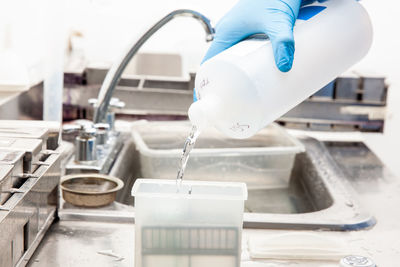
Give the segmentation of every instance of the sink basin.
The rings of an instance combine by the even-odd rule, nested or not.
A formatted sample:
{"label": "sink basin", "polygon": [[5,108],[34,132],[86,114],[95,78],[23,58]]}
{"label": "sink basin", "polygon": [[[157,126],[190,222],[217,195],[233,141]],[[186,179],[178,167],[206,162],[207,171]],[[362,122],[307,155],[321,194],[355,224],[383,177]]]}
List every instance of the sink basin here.
{"label": "sink basin", "polygon": [[[331,191],[328,190],[329,182],[325,181],[323,177],[318,175],[318,171],[313,164],[311,159],[307,153],[302,153],[296,156],[294,165],[290,177],[289,183],[287,187],[253,189],[248,192],[248,199],[245,206],[245,210],[249,213],[268,214],[268,213],[277,214],[303,214],[317,212],[330,208],[334,203],[334,198]],[[312,140],[303,140],[301,141],[310,142]]]}
{"label": "sink basin", "polygon": [[[249,186],[248,199],[245,204],[244,227],[253,228],[292,229],[319,229],[344,231],[349,230],[356,230],[370,227],[375,224],[375,219],[363,209],[356,198],[356,194],[348,183],[345,177],[332,158],[323,143],[309,137],[298,136],[298,140],[304,145],[305,151],[297,154],[294,158],[293,165],[289,174],[287,183],[262,183],[258,188],[254,183]],[[137,178],[150,178],[143,177],[140,153],[134,139],[128,138],[110,174],[122,178],[126,185],[117,195],[117,201],[124,204],[133,205],[134,201],[130,194],[131,187]],[[217,173],[217,169],[207,173],[203,180],[222,180],[214,177],[229,177],[229,168],[220,165],[219,172],[225,172],[223,176]],[[252,176],[260,176],[256,168],[247,168],[247,175],[242,179],[252,181]],[[245,155],[240,155],[234,159],[240,162],[246,162]],[[197,177],[190,177],[190,170],[184,178],[191,180]],[[206,168],[207,166],[197,165],[197,168]],[[149,167],[158,168],[154,165]],[[232,172],[232,177],[236,176]],[[191,172],[195,173],[196,169]]]}

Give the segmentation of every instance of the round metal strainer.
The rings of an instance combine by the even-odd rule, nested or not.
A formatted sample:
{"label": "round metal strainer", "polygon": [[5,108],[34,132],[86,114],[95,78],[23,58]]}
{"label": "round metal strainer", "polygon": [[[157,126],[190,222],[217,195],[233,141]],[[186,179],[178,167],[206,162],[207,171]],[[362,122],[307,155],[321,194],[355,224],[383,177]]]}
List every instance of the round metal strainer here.
{"label": "round metal strainer", "polygon": [[124,185],[123,181],[117,178],[107,175],[94,173],[92,174],[73,174],[62,177],[61,184],[62,193],[64,200],[76,206],[87,207],[98,207],[107,205],[113,202],[116,196],[116,192],[121,189]]}

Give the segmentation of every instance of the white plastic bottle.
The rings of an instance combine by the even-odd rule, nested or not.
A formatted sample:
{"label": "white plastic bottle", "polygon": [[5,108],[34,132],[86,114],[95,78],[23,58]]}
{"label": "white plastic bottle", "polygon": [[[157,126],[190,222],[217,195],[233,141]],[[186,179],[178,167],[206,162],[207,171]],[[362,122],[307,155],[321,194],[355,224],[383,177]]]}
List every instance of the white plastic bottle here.
{"label": "white plastic bottle", "polygon": [[280,72],[276,66],[270,41],[253,39],[242,41],[204,63],[197,73],[195,84],[198,101],[192,104],[189,110],[189,117],[193,124],[201,128],[208,124],[215,127],[227,135],[234,138],[246,138],[252,136],[259,130],[284,114],[338,76],[366,55],[372,43],[372,28],[368,14],[362,6],[354,0],[330,0],[325,2],[313,4],[317,8],[311,8],[311,16],[308,8],[305,21],[298,19],[294,28],[295,48],[294,60],[292,69],[286,73]]}

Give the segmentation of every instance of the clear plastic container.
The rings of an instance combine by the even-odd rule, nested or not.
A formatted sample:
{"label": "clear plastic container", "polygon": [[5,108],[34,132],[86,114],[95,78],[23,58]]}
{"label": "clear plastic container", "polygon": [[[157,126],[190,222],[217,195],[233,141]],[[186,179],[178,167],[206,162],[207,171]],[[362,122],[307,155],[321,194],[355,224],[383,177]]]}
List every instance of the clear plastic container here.
{"label": "clear plastic container", "polygon": [[265,126],[280,117],[356,63],[366,55],[372,43],[372,29],[369,17],[365,10],[357,1],[341,0],[330,0],[316,3],[312,5],[301,8],[298,19],[294,28],[295,50],[293,65],[292,69],[286,73],[280,72],[275,64],[272,46],[270,40],[258,40],[254,39],[242,41],[207,61],[199,69],[196,76],[195,86],[198,101],[192,104],[189,110],[189,116],[191,121],[200,128],[208,123],[230,137],[239,138],[248,138]]}
{"label": "clear plastic container", "polygon": [[194,267],[207,266],[217,266],[221,267],[240,266],[241,246],[241,237],[243,221],[244,202],[247,198],[246,184],[241,183],[209,182],[201,181],[183,181],[178,194],[176,180],[144,179],[137,179],[132,189],[132,194],[135,198],[135,267],[172,266],[190,266]]}
{"label": "clear plastic container", "polygon": [[[296,154],[304,151],[304,147],[298,140],[291,136],[282,128],[275,124],[271,124],[251,138],[241,140],[229,138],[213,128],[208,128],[201,133],[190,156],[184,179],[195,180],[210,180],[210,176],[215,181],[245,182],[248,188],[264,188],[287,187]],[[179,161],[184,143],[191,129],[191,124],[185,120],[176,122],[142,122],[133,127],[133,138],[139,155],[138,159],[140,168],[139,173],[140,177],[153,177],[161,179],[170,179],[177,175]]]}

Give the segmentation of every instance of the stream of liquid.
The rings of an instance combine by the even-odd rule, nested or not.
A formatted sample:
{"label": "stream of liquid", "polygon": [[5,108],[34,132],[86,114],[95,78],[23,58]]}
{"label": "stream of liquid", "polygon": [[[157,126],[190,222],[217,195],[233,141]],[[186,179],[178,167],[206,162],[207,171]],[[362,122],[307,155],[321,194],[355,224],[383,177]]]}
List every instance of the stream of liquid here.
{"label": "stream of liquid", "polygon": [[194,147],[197,139],[200,133],[196,126],[193,126],[189,135],[185,142],[183,149],[181,158],[179,164],[178,172],[176,180],[177,190],[177,192],[179,192],[181,187],[182,182],[189,157],[191,151]]}

